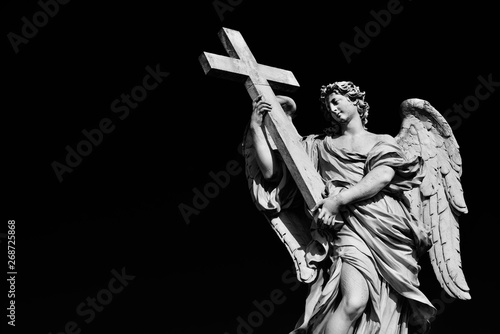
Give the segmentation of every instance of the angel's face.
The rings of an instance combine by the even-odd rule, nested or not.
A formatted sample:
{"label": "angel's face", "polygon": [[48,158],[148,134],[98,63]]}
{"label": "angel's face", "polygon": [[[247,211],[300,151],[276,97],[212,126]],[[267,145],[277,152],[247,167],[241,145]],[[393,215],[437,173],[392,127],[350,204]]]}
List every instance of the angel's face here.
{"label": "angel's face", "polygon": [[346,97],[342,95],[338,94],[331,94],[327,97],[325,102],[328,110],[331,114],[334,120],[340,123],[347,123],[355,115],[357,115],[357,108],[355,104]]}

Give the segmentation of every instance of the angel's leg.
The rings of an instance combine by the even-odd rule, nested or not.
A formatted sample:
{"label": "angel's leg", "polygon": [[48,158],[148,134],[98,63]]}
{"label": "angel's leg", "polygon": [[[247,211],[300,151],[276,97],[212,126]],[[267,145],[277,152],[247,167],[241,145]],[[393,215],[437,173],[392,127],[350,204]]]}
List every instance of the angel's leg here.
{"label": "angel's leg", "polygon": [[355,268],[347,263],[343,263],[342,266],[340,288],[341,288],[342,298],[338,307],[328,320],[326,327],[325,334],[347,334],[352,332],[351,327],[363,312],[367,304],[369,296],[369,292],[366,280],[360,272]]}

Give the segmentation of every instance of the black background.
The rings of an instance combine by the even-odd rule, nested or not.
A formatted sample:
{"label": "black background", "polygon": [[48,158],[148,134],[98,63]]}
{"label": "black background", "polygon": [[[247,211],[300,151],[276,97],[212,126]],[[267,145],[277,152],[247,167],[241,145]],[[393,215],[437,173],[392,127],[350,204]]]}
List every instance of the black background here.
{"label": "black background", "polygon": [[[238,329],[238,316],[246,320],[257,308],[252,302],[266,300],[274,289],[282,290],[285,300],[251,330],[255,333],[289,333],[301,313],[307,289],[289,280],[292,262],[285,248],[252,203],[243,172],[233,176],[205,208],[185,221],[179,209],[180,204],[193,206],[194,189],[202,190],[211,181],[210,172],[221,172],[231,160],[243,169],[244,163],[237,150],[252,109],[244,85],[205,76],[197,58],[204,51],[226,55],[216,33],[224,26],[241,32],[259,63],[291,70],[302,87],[292,95],[300,111],[295,123],[301,134],[319,133],[326,125],[317,106],[320,86],[334,81],[351,80],[367,92],[366,99],[370,104],[369,131],[396,135],[400,128],[399,105],[405,98],[425,98],[441,113],[475,93],[479,75],[499,82],[497,13],[492,2],[462,2],[401,1],[402,10],[348,64],[338,45],[342,42],[353,44],[355,26],[363,29],[373,18],[369,11],[386,9],[388,2],[278,1],[248,0],[232,1],[231,11],[218,14],[211,1],[153,1],[107,2],[75,0],[59,7],[59,12],[15,53],[7,36],[10,31],[20,35],[23,15],[30,19],[40,8],[36,1],[2,1],[1,9],[3,41],[2,96],[5,208],[0,232],[6,233],[8,218],[16,221],[17,240],[16,327],[19,332],[60,333],[68,322],[75,321],[83,333],[245,333]],[[441,291],[427,258],[422,259],[421,288],[440,308],[431,333],[492,333],[495,320],[498,219],[494,212],[497,190],[497,120],[499,88],[454,129],[464,163],[462,183],[470,213],[460,218],[463,268],[471,288],[472,300],[443,303]],[[81,131],[96,128],[103,117],[111,119],[116,128],[59,183],[51,165],[55,160],[64,164],[66,144],[74,148],[84,138]],[[157,67],[170,75],[121,121],[110,108],[111,102],[141,83],[147,67]],[[107,287],[115,271],[123,270],[135,278],[88,323],[75,311],[78,305]],[[0,294],[6,301],[7,287]]]}

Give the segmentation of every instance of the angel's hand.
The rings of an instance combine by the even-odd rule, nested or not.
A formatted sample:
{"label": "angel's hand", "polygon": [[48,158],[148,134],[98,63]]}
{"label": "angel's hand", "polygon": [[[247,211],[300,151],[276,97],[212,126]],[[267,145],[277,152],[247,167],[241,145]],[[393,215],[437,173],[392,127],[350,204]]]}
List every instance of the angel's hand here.
{"label": "angel's hand", "polygon": [[272,110],[272,107],[270,103],[264,101],[261,94],[255,99],[254,100],[252,106],[253,106],[253,110],[251,118],[251,126],[253,126],[260,127],[266,114]]}
{"label": "angel's hand", "polygon": [[317,220],[324,225],[329,226],[333,226],[336,222],[336,218],[335,218],[340,211],[340,207],[342,204],[338,196],[336,195],[334,196],[328,197],[320,200],[312,210],[313,213],[317,211]]}

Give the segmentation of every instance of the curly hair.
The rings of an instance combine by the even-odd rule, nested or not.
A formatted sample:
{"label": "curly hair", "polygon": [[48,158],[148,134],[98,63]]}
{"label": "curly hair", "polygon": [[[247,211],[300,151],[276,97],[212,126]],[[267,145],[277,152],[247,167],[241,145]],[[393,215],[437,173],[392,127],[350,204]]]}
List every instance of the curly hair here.
{"label": "curly hair", "polygon": [[369,104],[365,100],[365,92],[360,91],[359,87],[354,85],[351,81],[338,81],[321,87],[320,94],[321,109],[322,109],[325,120],[331,124],[333,128],[327,130],[330,134],[334,133],[338,133],[340,129],[340,125],[335,121],[327,107],[327,103],[326,99],[331,93],[342,95],[346,97],[356,105],[364,128],[366,129],[366,125],[368,121],[367,116],[368,118]]}

